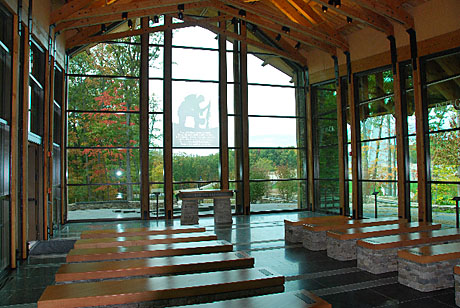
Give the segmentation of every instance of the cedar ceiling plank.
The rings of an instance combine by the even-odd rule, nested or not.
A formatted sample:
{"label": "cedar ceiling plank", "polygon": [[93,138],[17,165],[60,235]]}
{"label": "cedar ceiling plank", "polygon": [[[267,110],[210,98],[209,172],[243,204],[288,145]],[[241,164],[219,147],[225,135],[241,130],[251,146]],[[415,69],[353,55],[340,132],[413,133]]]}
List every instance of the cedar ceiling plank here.
{"label": "cedar ceiling plank", "polygon": [[[293,32],[298,32],[303,34],[303,35],[311,37],[330,45],[340,48],[344,50],[348,50],[348,43],[341,38],[332,36],[319,31],[302,26],[291,21],[287,18],[281,19],[275,16],[269,11],[256,8],[252,5],[233,0],[224,0],[220,1],[215,1],[213,2],[216,6],[221,7],[220,3],[224,3],[246,11],[252,13],[256,18],[262,17],[276,24],[278,29],[271,29],[282,34],[281,27],[286,26],[290,28],[290,35],[287,35],[292,37]],[[245,18],[237,16],[235,16],[243,19]]]}
{"label": "cedar ceiling plank", "polygon": [[218,2],[213,2],[213,7],[217,10],[223,12],[227,14],[246,21],[256,25],[262,28],[267,29],[297,41],[324,51],[332,55],[336,55],[336,50],[335,46],[329,43],[324,42],[310,36],[304,35],[303,33],[299,33],[295,31],[291,28],[290,34],[285,34],[278,25],[273,22],[271,18],[262,18],[260,14],[252,14],[247,12],[245,17],[240,16],[238,13],[238,8],[235,9],[223,4],[219,4]]}
{"label": "cedar ceiling plank", "polygon": [[280,11],[287,17],[292,21],[301,25],[305,26],[310,27],[311,25],[302,14],[301,14],[293,7],[290,4],[283,0],[270,0],[271,3]]}
{"label": "cedar ceiling plank", "polygon": [[[384,17],[366,8],[359,9],[346,5],[343,2],[339,9],[332,5],[329,5],[327,0],[311,0],[323,6],[327,6],[329,9],[334,11],[345,16],[350,17],[354,20],[356,20],[388,35],[394,35],[394,29],[392,24]],[[306,2],[310,2],[309,0]]]}
{"label": "cedar ceiling plank", "polygon": [[404,25],[407,29],[414,28],[414,19],[406,10],[399,6],[395,6],[396,1],[388,1],[385,4],[383,1],[363,0],[350,0],[360,6],[368,9],[380,15],[385,16],[394,20]]}
{"label": "cedar ceiling plank", "polygon": [[74,0],[65,4],[59,8],[53,11],[50,16],[50,24],[54,24],[61,20],[62,20],[68,17],[92,3],[95,0]]}
{"label": "cedar ceiling plank", "polygon": [[325,32],[326,32],[333,35],[339,35],[335,29],[334,29],[321,18],[310,6],[310,5],[301,0],[288,0],[289,3],[306,18],[312,22],[314,24],[316,24],[323,28]]}

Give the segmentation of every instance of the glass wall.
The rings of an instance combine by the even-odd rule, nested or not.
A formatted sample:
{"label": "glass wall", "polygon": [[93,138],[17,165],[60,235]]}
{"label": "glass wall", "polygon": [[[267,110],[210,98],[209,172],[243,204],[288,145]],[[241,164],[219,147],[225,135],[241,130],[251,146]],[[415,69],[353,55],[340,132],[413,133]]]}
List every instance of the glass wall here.
{"label": "glass wall", "polygon": [[357,75],[357,115],[359,119],[360,133],[359,139],[361,166],[359,182],[361,186],[361,199],[364,217],[398,216],[397,166],[396,145],[396,126],[393,80],[393,75],[391,69],[383,69]]}
{"label": "glass wall", "polygon": [[429,192],[431,204],[433,221],[449,225],[455,225],[455,202],[451,199],[460,195],[460,73],[460,52],[427,58],[424,62],[423,88],[427,117],[427,133],[429,141]]}

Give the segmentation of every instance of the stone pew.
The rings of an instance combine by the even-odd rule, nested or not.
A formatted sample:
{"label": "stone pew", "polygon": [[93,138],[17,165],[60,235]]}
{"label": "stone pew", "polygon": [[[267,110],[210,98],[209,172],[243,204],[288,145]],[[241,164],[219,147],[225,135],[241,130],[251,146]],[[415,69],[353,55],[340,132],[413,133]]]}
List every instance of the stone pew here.
{"label": "stone pew", "polygon": [[332,222],[342,222],[350,219],[349,217],[340,215],[335,215],[333,216],[326,216],[308,217],[297,220],[284,220],[285,232],[285,240],[291,242],[298,243],[302,243],[303,225],[306,224],[313,223],[318,224]]}
{"label": "stone pew", "polygon": [[[204,304],[194,305],[193,308],[242,308],[281,307],[304,308],[332,308],[331,304],[330,304],[314,294],[305,290],[290,292],[252,297],[240,299],[236,299],[217,302]],[[179,308],[188,308],[191,306],[180,306]]]}
{"label": "stone pew", "polygon": [[460,262],[460,243],[447,243],[402,250],[398,250],[398,282],[402,284],[423,292],[428,292],[453,287],[454,285],[454,266]]}
{"label": "stone pew", "polygon": [[436,230],[441,228],[440,224],[423,223],[413,222],[415,223],[398,224],[394,224],[377,226],[357,228],[336,230],[327,232],[327,255],[332,258],[341,261],[353,260],[357,258],[356,251],[356,244],[357,240],[365,238],[398,234],[423,231]]}
{"label": "stone pew", "polygon": [[136,246],[158,244],[162,244],[184,242],[191,242],[213,240],[217,240],[217,236],[215,234],[207,232],[202,233],[195,232],[191,233],[162,234],[158,235],[137,236],[127,237],[111,237],[105,238],[83,239],[77,240],[74,245],[74,249],[99,248],[125,246]]}
{"label": "stone pew", "polygon": [[460,241],[460,231],[455,228],[445,229],[421,232],[408,233],[378,237],[369,238],[357,241],[357,267],[361,269],[375,274],[379,274],[398,270],[398,258],[397,251],[403,248],[406,249],[429,244],[451,242],[455,242]]}
{"label": "stone pew", "polygon": [[98,248],[86,249],[72,249],[68,254],[66,260],[68,262],[76,262],[99,261],[125,259],[130,259],[156,257],[164,256],[185,255],[222,252],[230,252],[233,248],[232,244],[222,240],[216,241],[188,242],[181,243],[162,244],[139,246]]}
{"label": "stone pew", "polygon": [[315,223],[303,225],[303,238],[302,242],[304,248],[315,251],[323,250],[327,250],[327,231],[331,231],[335,230],[352,228],[384,225],[388,224],[403,223],[407,223],[407,219],[402,219],[387,217],[377,218],[355,220],[353,219],[343,221],[331,222],[316,224]]}
{"label": "stone pew", "polygon": [[178,274],[224,270],[243,268],[249,268],[254,266],[254,259],[243,252],[225,252],[219,253],[167,257],[114,261],[93,262],[62,264],[55,275],[55,281],[58,283],[65,283],[77,281],[86,281],[119,278],[129,278],[135,276],[160,276]]}
{"label": "stone pew", "polygon": [[455,288],[455,301],[457,306],[460,306],[460,266],[458,265],[457,264],[454,268],[454,272]]}
{"label": "stone pew", "polygon": [[128,280],[112,280],[97,282],[76,283],[48,286],[37,303],[38,308],[45,308],[58,307],[63,308],[130,304],[135,303],[142,303],[146,307],[161,307],[200,303],[280,292],[284,291],[284,277],[264,268],[252,268],[235,270],[161,277],[126,279]]}
{"label": "stone pew", "polygon": [[118,237],[127,236],[140,236],[147,235],[168,234],[183,233],[200,232],[204,232],[207,230],[202,227],[169,227],[161,229],[157,228],[150,228],[140,228],[116,229],[92,230],[87,230],[82,232],[80,237],[81,239],[96,238]]}

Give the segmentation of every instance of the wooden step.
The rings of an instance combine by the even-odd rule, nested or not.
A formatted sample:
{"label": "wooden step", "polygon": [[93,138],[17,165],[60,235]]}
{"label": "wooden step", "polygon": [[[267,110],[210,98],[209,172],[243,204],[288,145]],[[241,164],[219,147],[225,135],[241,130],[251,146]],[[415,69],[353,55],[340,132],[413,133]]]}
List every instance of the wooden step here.
{"label": "wooden step", "polygon": [[392,235],[402,233],[416,232],[421,231],[436,230],[441,228],[440,224],[423,223],[413,222],[415,223],[397,224],[383,225],[379,226],[365,227],[328,231],[327,234],[330,237],[340,240],[358,239],[365,238],[380,236]]}
{"label": "wooden step", "polygon": [[380,237],[374,237],[361,240],[357,242],[358,246],[364,247],[369,249],[378,250],[411,246],[440,242],[460,240],[460,231],[455,228],[448,228],[450,229],[445,229],[421,232],[406,233],[402,234],[392,235]]}
{"label": "wooden step", "polygon": [[204,232],[207,230],[202,227],[183,227],[177,226],[179,227],[155,228],[126,228],[128,229],[120,228],[115,229],[93,230],[89,230],[81,232],[81,239],[94,238],[121,237],[122,236],[137,236],[148,235],[167,234],[184,233],[197,232]]}
{"label": "wooden step", "polygon": [[58,307],[62,308],[72,307],[98,306],[146,302],[152,302],[151,307],[155,306],[154,301],[163,300],[170,300],[180,298],[195,298],[199,295],[202,302],[211,302],[216,300],[216,296],[223,293],[234,297],[243,296],[252,290],[274,287],[282,287],[284,283],[284,277],[264,268],[260,269],[245,269],[207,273],[191,274],[176,276],[158,277],[83,283],[78,283],[48,286],[38,301],[38,308]]}
{"label": "wooden step", "polygon": [[219,241],[186,242],[182,243],[161,244],[140,246],[139,246],[98,248],[88,249],[72,249],[68,254],[66,260],[68,262],[80,262],[93,261],[112,260],[125,259],[144,258],[165,256],[184,255],[223,252],[230,252],[233,248],[232,244],[225,241],[217,240]]}
{"label": "wooden step", "polygon": [[102,279],[130,277],[131,276],[156,275],[165,275],[183,273],[204,272],[218,270],[225,270],[254,267],[254,259],[243,252],[225,252],[217,253],[196,255],[178,256],[130,260],[64,264],[60,266],[55,276],[55,281],[59,282]]}
{"label": "wooden step", "polygon": [[[194,305],[193,308],[262,308],[276,307],[280,308],[284,307],[288,308],[331,308],[331,305],[319,297],[312,293],[302,289],[301,291],[282,293],[251,297],[240,299],[236,299],[204,304]],[[186,308],[191,306],[180,306],[179,308]]]}
{"label": "wooden step", "polygon": [[136,246],[156,244],[162,244],[184,242],[193,242],[200,241],[217,240],[217,235],[207,232],[194,232],[192,233],[161,234],[159,235],[135,236],[125,237],[117,237],[99,238],[83,239],[77,240],[74,246],[75,249],[98,248],[125,246]]}
{"label": "wooden step", "polygon": [[321,224],[315,223],[308,224],[302,225],[304,229],[317,232],[318,231],[327,231],[343,229],[373,226],[377,226],[391,224],[407,223],[407,219],[401,219],[389,217],[385,217],[381,218],[376,218],[355,220],[353,219],[347,220],[331,221],[324,223],[319,223]]}
{"label": "wooden step", "polygon": [[421,264],[426,264],[444,261],[449,260],[460,259],[460,243],[454,242],[456,243],[450,243],[434,245],[427,246],[398,251],[398,257],[415,262]]}

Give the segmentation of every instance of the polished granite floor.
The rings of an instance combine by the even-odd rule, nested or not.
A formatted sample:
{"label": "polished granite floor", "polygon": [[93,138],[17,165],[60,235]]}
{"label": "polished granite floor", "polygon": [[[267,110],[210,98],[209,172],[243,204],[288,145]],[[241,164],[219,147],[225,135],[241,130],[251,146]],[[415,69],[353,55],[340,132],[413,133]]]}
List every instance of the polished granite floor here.
{"label": "polished granite floor", "polygon": [[[286,276],[285,292],[303,289],[310,290],[331,303],[333,307],[440,307],[455,307],[454,289],[423,293],[398,284],[396,272],[379,275],[375,275],[356,269],[356,261],[340,262],[327,257],[326,252],[316,252],[308,251],[298,244],[284,242],[284,219],[292,219],[313,215],[309,212],[288,213],[260,214],[249,216],[237,216],[233,218],[233,225],[215,227],[212,218],[200,218],[200,226],[206,227],[208,231],[214,231],[219,237],[234,244],[234,250],[242,250],[253,256],[257,267],[268,267]],[[65,260],[65,255],[50,255],[41,257],[31,257],[0,283],[0,307],[37,307],[36,303],[46,286],[54,283],[54,275],[58,268]],[[91,229],[118,228],[120,229],[145,226],[158,227],[165,227],[165,221],[144,221],[93,223],[74,223],[65,225],[55,234],[54,239],[78,239],[81,231]],[[167,224],[177,226],[181,224],[178,219]]]}

